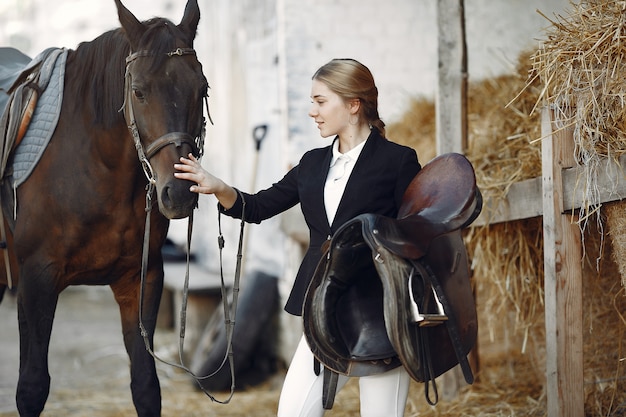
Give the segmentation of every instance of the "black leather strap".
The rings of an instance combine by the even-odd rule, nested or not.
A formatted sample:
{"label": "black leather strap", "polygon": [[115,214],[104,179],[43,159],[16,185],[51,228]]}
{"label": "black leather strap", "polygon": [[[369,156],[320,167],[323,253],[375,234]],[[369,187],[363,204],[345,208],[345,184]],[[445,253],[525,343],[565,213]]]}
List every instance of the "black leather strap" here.
{"label": "black leather strap", "polygon": [[323,385],[323,409],[332,409],[337,389],[338,381],[339,374],[325,367],[324,366]]}
{"label": "black leather strap", "polygon": [[[431,358],[430,343],[428,336],[428,331],[422,331],[423,328],[415,326],[415,330],[418,334],[418,337],[420,341],[420,348],[424,365],[424,390],[425,398],[429,405],[434,406],[438,403],[439,397],[435,378],[433,376],[434,374],[432,362]],[[430,389],[432,387],[434,398],[431,398]]]}

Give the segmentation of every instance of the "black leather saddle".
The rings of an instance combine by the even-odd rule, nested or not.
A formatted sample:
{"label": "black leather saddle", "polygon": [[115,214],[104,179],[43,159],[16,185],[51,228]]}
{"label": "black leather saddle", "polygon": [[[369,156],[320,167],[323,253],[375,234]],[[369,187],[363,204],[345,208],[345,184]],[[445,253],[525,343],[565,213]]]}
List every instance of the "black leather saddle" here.
{"label": "black leather saddle", "polygon": [[[426,384],[426,398],[432,405],[438,401],[435,378],[460,363],[467,383],[473,383],[473,375],[466,356],[477,341],[477,318],[466,251],[461,231],[479,216],[482,206],[482,199],[471,164],[462,154],[450,153],[435,158],[418,173],[407,188],[397,219],[368,213],[358,216],[344,224],[332,238],[328,251],[319,264],[307,292],[303,309],[304,333],[315,358],[324,365],[324,408],[332,408],[338,375],[362,376],[380,373],[401,365],[405,367],[412,378]],[[429,388],[432,384],[435,399],[431,401]]]}

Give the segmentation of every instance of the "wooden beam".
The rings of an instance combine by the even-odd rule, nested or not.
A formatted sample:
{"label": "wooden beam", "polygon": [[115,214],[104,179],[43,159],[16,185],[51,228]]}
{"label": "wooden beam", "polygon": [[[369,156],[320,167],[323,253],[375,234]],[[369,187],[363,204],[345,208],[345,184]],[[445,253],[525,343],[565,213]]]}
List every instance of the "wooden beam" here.
{"label": "wooden beam", "polygon": [[[596,172],[592,173],[593,181],[595,181],[594,189],[597,190],[598,196],[590,196],[586,195],[587,185],[583,173],[584,167],[578,166],[563,171],[563,206],[564,210],[569,211],[581,208],[583,205],[603,203],[622,200],[626,195],[626,179],[624,171],[622,167],[626,167],[626,155],[620,158],[618,163],[606,158],[602,163],[598,165]],[[598,201],[591,201],[592,197],[596,197]]]}
{"label": "wooden beam", "polygon": [[542,192],[541,178],[534,178],[532,179],[518,182],[511,185],[507,194],[504,198],[492,199],[485,198],[483,202],[483,209],[480,215],[472,225],[477,226],[481,226],[541,216],[543,212],[543,207],[541,198]]}
{"label": "wooden beam", "polygon": [[[485,199],[483,211],[473,225],[480,226],[541,216],[543,212],[542,195],[542,178],[538,177],[512,184],[505,198],[493,199]],[[626,175],[622,167],[626,167],[626,155],[620,158],[618,163],[608,159],[600,163],[594,175],[594,180],[596,181],[597,201],[590,201],[595,204],[622,200],[626,195]],[[585,195],[586,185],[581,180],[585,167],[578,166],[562,169],[563,208],[566,212],[575,210],[590,203],[589,197]]]}
{"label": "wooden beam", "polygon": [[564,214],[563,198],[564,194],[562,170],[573,164],[573,142],[570,130],[562,130],[557,133],[552,132],[551,112],[544,108],[542,115],[542,160],[544,263],[545,323],[546,335],[546,371],[547,413],[548,417],[584,417],[582,306],[582,253],[580,229],[570,214]]}

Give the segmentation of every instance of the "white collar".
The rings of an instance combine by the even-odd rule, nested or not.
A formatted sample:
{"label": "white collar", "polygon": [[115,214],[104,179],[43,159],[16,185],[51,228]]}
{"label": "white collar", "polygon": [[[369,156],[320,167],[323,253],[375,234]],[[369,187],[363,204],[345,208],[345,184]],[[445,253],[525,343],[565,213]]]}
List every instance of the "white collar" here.
{"label": "white collar", "polygon": [[367,139],[363,141],[349,151],[345,153],[340,153],[338,148],[339,146],[339,139],[337,138],[333,141],[332,150],[332,156],[330,164],[330,167],[333,167],[339,158],[343,157],[343,159],[352,160],[357,160],[364,146],[367,141]]}

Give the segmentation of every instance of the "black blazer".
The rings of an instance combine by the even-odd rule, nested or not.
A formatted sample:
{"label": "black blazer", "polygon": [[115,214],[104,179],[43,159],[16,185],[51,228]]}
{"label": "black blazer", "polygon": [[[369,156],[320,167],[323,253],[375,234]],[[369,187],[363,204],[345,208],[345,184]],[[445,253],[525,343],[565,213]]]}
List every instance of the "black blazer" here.
{"label": "black blazer", "polygon": [[[421,168],[415,151],[411,148],[388,141],[373,130],[366,142],[347,184],[332,225],[328,224],[324,201],[324,187],[332,156],[332,146],[310,150],[303,155],[298,165],[291,169],[281,180],[270,187],[255,194],[241,193],[245,201],[245,218],[247,222],[257,223],[274,216],[300,203],[302,211],[310,232],[310,241],[308,249],[301,264],[285,308],[287,312],[296,315],[301,315],[305,294],[322,254],[322,245],[344,223],[360,214],[373,213],[396,218],[405,189]],[[240,194],[233,207],[228,210],[220,209],[224,214],[237,218],[241,218],[243,204]]]}

